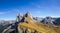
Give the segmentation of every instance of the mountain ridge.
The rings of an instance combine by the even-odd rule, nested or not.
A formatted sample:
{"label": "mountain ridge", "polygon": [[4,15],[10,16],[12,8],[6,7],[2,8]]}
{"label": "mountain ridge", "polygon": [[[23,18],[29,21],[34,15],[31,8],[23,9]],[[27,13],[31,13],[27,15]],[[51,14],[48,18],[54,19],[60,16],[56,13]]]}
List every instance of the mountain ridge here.
{"label": "mountain ridge", "polygon": [[[50,17],[48,17],[41,19],[37,17],[33,17],[30,12],[27,12],[27,13],[23,15],[24,14],[19,13],[21,14],[18,14],[18,15],[15,22],[10,25],[11,27],[9,29],[7,28],[9,27],[5,28],[8,29],[7,31],[9,33],[33,33],[31,32],[36,33],[59,33],[60,29],[60,26],[56,26],[53,22],[55,22],[55,21],[56,20]],[[4,28],[3,32],[1,33],[6,32],[5,30],[4,32],[5,29]],[[14,29],[12,32],[11,29]],[[51,20],[55,20],[53,21]],[[52,23],[51,24],[51,22],[52,22]]]}

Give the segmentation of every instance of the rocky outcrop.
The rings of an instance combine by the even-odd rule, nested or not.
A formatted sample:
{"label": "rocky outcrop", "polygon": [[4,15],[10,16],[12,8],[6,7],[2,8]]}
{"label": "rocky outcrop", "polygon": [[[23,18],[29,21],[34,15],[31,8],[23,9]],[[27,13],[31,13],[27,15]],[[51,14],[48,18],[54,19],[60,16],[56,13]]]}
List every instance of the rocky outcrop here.
{"label": "rocky outcrop", "polygon": [[52,17],[48,17],[44,18],[41,22],[45,24],[51,24],[49,25],[53,24],[53,20],[54,21]]}
{"label": "rocky outcrop", "polygon": [[28,18],[33,19],[33,18],[30,12],[27,12],[25,15],[21,14],[20,13],[17,17],[17,22],[24,22],[26,18]]}
{"label": "rocky outcrop", "polygon": [[25,14],[25,18],[26,17],[32,18],[32,16],[30,12],[28,12]]}
{"label": "rocky outcrop", "polygon": [[60,25],[60,18],[57,18],[54,22],[55,25]]}
{"label": "rocky outcrop", "polygon": [[24,15],[20,13],[20,15],[19,13],[16,19],[17,22],[20,22],[22,20],[23,16]]}

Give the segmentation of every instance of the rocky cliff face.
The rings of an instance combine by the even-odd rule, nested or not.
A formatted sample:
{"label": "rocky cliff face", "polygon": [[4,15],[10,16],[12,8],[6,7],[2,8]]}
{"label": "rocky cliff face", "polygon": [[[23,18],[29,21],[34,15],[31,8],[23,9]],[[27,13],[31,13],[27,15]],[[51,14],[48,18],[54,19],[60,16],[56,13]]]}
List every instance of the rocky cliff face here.
{"label": "rocky cliff face", "polygon": [[32,16],[30,12],[27,12],[25,15],[25,17],[28,17],[32,19]]}
{"label": "rocky cliff face", "polygon": [[60,18],[57,18],[54,22],[55,25],[60,25]]}
{"label": "rocky cliff face", "polygon": [[20,22],[22,20],[23,16],[24,15],[20,13],[20,15],[19,13],[16,19],[17,22]]}
{"label": "rocky cliff face", "polygon": [[26,18],[28,18],[33,19],[33,18],[30,12],[27,12],[25,15],[21,14],[20,13],[17,17],[17,22],[24,22]]}
{"label": "rocky cliff face", "polygon": [[45,24],[51,24],[49,25],[53,24],[53,20],[54,21],[52,17],[48,17],[44,18],[41,22]]}

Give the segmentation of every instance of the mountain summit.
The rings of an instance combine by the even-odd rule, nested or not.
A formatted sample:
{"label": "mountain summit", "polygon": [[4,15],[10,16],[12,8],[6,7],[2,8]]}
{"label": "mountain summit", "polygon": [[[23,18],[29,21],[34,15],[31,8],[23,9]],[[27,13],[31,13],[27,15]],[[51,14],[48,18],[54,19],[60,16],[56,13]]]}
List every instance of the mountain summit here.
{"label": "mountain summit", "polygon": [[19,22],[20,22],[24,15],[20,13],[19,13],[16,19],[18,23]]}
{"label": "mountain summit", "polygon": [[24,15],[20,13],[21,14],[18,14],[17,18],[17,22],[24,22],[26,18],[28,18],[33,19],[33,18],[30,12],[28,12]]}
{"label": "mountain summit", "polygon": [[25,15],[25,17],[29,17],[32,18],[32,16],[30,12],[27,12]]}

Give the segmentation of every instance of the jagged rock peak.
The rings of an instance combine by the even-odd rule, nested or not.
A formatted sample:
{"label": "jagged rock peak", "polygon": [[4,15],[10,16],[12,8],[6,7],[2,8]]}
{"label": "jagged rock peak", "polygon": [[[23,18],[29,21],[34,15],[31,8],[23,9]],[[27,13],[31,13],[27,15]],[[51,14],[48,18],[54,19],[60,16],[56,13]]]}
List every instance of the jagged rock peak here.
{"label": "jagged rock peak", "polygon": [[18,14],[17,18],[17,22],[22,22],[28,19],[32,20],[33,18],[30,12],[28,12],[24,15],[20,13],[21,14]]}
{"label": "jagged rock peak", "polygon": [[30,12],[28,11],[25,15],[25,17],[29,17],[32,18],[32,16]]}
{"label": "jagged rock peak", "polygon": [[23,14],[19,13],[18,16],[23,17]]}
{"label": "jagged rock peak", "polygon": [[21,21],[21,19],[22,19],[24,15],[20,13],[19,13],[16,20],[17,20],[17,22]]}

